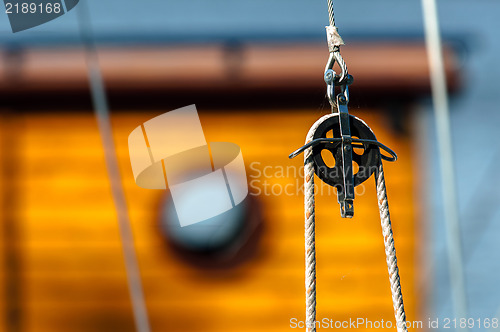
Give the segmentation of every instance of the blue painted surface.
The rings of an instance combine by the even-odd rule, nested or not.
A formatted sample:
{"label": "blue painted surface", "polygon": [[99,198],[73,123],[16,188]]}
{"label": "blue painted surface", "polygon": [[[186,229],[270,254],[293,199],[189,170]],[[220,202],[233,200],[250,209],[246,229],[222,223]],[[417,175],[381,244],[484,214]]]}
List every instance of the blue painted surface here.
{"label": "blue painted surface", "polygon": [[[499,132],[500,114],[498,110],[500,99],[499,77],[500,31],[500,2],[489,0],[439,0],[439,10],[443,34],[462,40],[469,50],[463,54],[462,71],[467,80],[464,92],[451,100],[452,122],[457,170],[458,194],[463,232],[466,273],[470,310],[469,316],[475,318],[493,317],[500,305],[500,289],[497,283],[500,271],[500,242],[496,239],[500,232],[500,176],[498,167],[500,160]],[[94,32],[98,40],[109,43],[179,42],[191,40],[264,39],[272,40],[295,39],[325,39],[323,26],[327,24],[326,1],[268,0],[237,1],[221,0],[205,1],[197,0],[187,1],[149,0],[145,1],[117,0],[89,0]],[[347,42],[352,38],[412,38],[423,36],[420,1],[382,0],[336,0],[337,24]],[[443,216],[437,159],[439,155],[431,143],[423,149],[429,151],[428,158],[424,162],[430,175],[426,183],[428,202],[433,238],[432,258],[435,264],[435,273],[432,277],[434,288],[431,311],[440,317],[452,317],[449,297]],[[60,18],[33,30],[12,35],[6,15],[0,13],[0,44],[19,43],[35,44],[52,43],[79,43],[75,10]],[[426,110],[422,114],[430,132],[429,143],[435,139],[431,106],[429,101],[421,101]]]}

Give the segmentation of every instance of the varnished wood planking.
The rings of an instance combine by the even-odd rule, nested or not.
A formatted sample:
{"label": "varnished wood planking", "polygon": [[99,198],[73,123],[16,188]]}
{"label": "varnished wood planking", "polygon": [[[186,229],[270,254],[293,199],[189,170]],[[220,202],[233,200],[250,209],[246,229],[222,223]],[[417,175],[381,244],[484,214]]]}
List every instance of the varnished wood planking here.
{"label": "varnished wood planking", "polygon": [[[6,253],[8,250],[6,241],[7,241],[6,237],[7,235],[5,232],[6,224],[5,215],[2,214],[1,222],[0,227],[0,267],[0,312],[2,313],[0,316],[0,327],[5,330],[6,324],[7,312],[6,289],[8,287],[6,279],[7,270]],[[5,146],[6,138],[6,130],[0,130],[0,147]],[[5,190],[0,190],[0,202],[2,202],[1,206],[2,212],[6,208],[4,198]],[[4,160],[7,156],[4,150],[0,148],[0,160]],[[4,176],[0,176],[0,188],[4,188],[5,185]],[[0,112],[4,114],[6,113],[6,109],[0,109]],[[1,166],[1,170],[2,174],[6,171],[3,166]],[[5,129],[1,126],[0,124],[0,129]]]}
{"label": "varnished wood planking", "polygon": [[24,318],[21,308],[22,304],[23,288],[24,280],[22,274],[23,265],[22,260],[22,251],[20,245],[16,239],[22,236],[22,226],[18,221],[18,212],[22,205],[20,199],[22,192],[17,185],[16,180],[19,176],[18,165],[20,148],[18,144],[17,137],[18,132],[23,130],[22,122],[18,121],[17,117],[12,109],[8,109],[2,111],[0,140],[1,172],[1,206],[2,236],[1,240],[2,244],[2,307],[3,325],[8,331],[17,332],[21,331]]}
{"label": "varnished wood planking", "polygon": [[[79,331],[132,330],[131,316],[117,227],[99,138],[94,118],[82,115],[32,116],[23,120],[26,129],[19,135],[22,179],[16,179],[23,192],[22,207],[19,216],[23,231],[22,245],[24,261],[26,331]],[[260,249],[254,259],[230,271],[199,271],[182,262],[164,247],[155,221],[161,192],[136,187],[131,174],[126,143],[128,133],[142,122],[161,113],[119,115],[113,118],[114,131],[126,193],[134,229],[145,291],[154,331],[286,331],[291,317],[303,318],[303,195],[261,196],[265,209],[266,230]],[[318,296],[318,317],[342,318],[357,317],[392,319],[392,307],[373,179],[366,186],[366,193],[357,197],[355,204],[356,217],[352,220],[341,220],[334,195],[319,195],[317,200]],[[247,166],[254,162],[273,166],[273,172],[280,166],[301,166],[302,159],[288,160],[287,155],[303,143],[308,128],[324,111],[305,110],[301,112],[215,113],[199,112],[207,141],[230,141],[240,145]],[[414,316],[417,301],[413,289],[415,274],[413,267],[415,247],[413,232],[412,174],[409,141],[393,135],[384,126],[383,118],[368,112],[359,113],[373,128],[380,140],[396,150],[401,158],[395,165],[386,164],[389,197],[402,276],[403,290],[410,319]],[[301,178],[268,178],[269,184],[301,184]],[[256,174],[247,167],[248,175]]]}

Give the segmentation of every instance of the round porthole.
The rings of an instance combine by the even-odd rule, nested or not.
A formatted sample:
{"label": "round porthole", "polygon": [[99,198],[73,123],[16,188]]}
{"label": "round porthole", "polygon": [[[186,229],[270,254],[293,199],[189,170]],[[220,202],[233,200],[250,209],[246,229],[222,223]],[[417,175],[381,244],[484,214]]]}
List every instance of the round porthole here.
{"label": "round porthole", "polygon": [[222,214],[192,225],[181,227],[171,196],[167,194],[163,197],[160,209],[160,230],[169,246],[181,260],[199,267],[231,267],[251,258],[257,247],[263,228],[261,208],[259,201],[255,196],[249,195],[239,204]]}

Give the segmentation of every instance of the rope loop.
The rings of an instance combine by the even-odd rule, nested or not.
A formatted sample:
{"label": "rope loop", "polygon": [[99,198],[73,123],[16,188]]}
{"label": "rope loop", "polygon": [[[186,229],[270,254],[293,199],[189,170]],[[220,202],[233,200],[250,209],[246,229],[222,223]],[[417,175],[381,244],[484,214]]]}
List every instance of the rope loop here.
{"label": "rope loop", "polygon": [[[341,93],[347,105],[349,99],[349,95],[348,86],[352,84],[354,80],[353,76],[349,74],[346,64],[339,51],[336,52],[331,52],[326,66],[325,68],[324,79],[327,86],[327,96],[330,103],[332,107],[332,112],[334,108],[335,110],[336,102],[335,87],[338,86],[341,88]],[[336,61],[340,65],[341,71],[340,76],[332,69]]]}
{"label": "rope loop", "polygon": [[[340,46],[345,45],[335,26],[333,6],[333,0],[327,0],[330,26],[326,27],[328,43],[330,54],[325,70],[324,79],[327,85],[327,95],[332,108],[332,114],[325,115],[316,121],[310,129],[306,138],[306,144],[288,156],[292,159],[304,151],[304,176],[305,252],[306,326],[306,332],[316,332],[316,260],[315,237],[315,203],[314,180],[317,164],[324,162],[315,160],[315,152],[318,156],[316,145],[324,145],[333,150],[347,167],[352,167],[352,148],[360,145],[366,148],[376,146],[379,154],[368,152],[367,156],[371,154],[371,158],[359,159],[365,163],[376,166],[375,176],[380,217],[394,310],[398,332],[407,332],[406,318],[401,290],[400,280],[386,191],[382,160],[394,161],[398,158],[393,151],[378,141],[369,127],[358,119],[349,115],[347,108],[349,97],[348,87],[353,81],[352,76],[348,74],[347,66],[340,53]],[[337,190],[338,199],[341,206],[341,217],[353,217],[352,202],[354,195],[348,196],[345,191],[348,186],[354,188],[355,175],[343,168],[343,191]],[[315,136],[318,130],[318,136],[323,136],[322,123],[328,120],[327,129],[332,125],[334,116],[338,116],[338,125],[341,137],[328,138]],[[360,124],[353,129],[365,126],[372,133],[359,138],[352,138],[349,126],[352,120]],[[320,178],[332,185],[338,184],[331,175],[322,178],[318,172]],[[342,70],[339,76],[332,70],[336,61]],[[341,93],[335,97],[335,86],[340,86]],[[372,173],[364,177],[357,178],[359,183],[369,178]],[[386,156],[380,153],[380,149],[386,151],[391,156]],[[349,204],[350,214],[346,213],[347,209],[343,208]],[[336,105],[339,113],[333,114]],[[353,181],[345,182],[349,176]]]}
{"label": "rope loop", "polygon": [[[330,143],[341,144],[341,138],[328,138],[314,139],[315,133],[323,122],[337,114],[328,114],[317,120],[310,129],[307,136],[305,145],[290,155],[291,159],[304,151],[304,188],[305,236],[305,277],[306,299],[306,332],[316,332],[316,268],[315,229],[315,200],[314,181],[315,173],[313,147],[318,144]],[[390,157],[385,158],[380,154],[378,165],[375,175],[378,203],[388,271],[397,331],[402,332],[407,332],[406,317],[401,289],[400,279],[389,209],[382,160]],[[397,157],[394,152],[377,141],[370,142],[360,139],[353,139],[354,143],[374,144],[389,152],[395,161]]]}

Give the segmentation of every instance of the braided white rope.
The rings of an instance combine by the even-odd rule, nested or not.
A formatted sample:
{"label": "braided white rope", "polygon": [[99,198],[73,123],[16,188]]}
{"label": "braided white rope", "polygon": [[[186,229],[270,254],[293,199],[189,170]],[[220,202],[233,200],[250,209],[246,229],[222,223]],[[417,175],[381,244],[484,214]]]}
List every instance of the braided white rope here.
{"label": "braided white rope", "polygon": [[[304,203],[305,207],[305,277],[306,299],[306,332],[315,332],[316,328],[315,324],[316,318],[316,262],[315,239],[315,218],[314,179],[314,165],[313,161],[312,148],[309,148],[304,151],[304,187],[305,199]],[[315,122],[309,131],[306,140],[306,144],[313,140],[314,134],[320,124],[328,118],[335,116],[335,114],[327,114]]]}
{"label": "braided white rope", "polygon": [[400,282],[399,271],[397,263],[396,252],[394,242],[389,210],[385,181],[382,162],[380,161],[378,169],[375,175],[378,202],[382,229],[383,234],[388,271],[394,311],[398,332],[407,332],[406,319]]}
{"label": "braided white rope", "polygon": [[[305,277],[306,299],[306,332],[316,332],[316,262],[315,239],[315,218],[314,179],[314,165],[313,161],[312,148],[309,148],[304,151],[304,190],[305,196],[304,200],[305,210]],[[382,162],[380,161],[379,167],[376,173],[376,179],[377,195],[381,221],[382,231],[384,239],[385,250],[394,310],[398,332],[407,332],[406,318],[401,290],[399,273],[390,218],[387,196]],[[309,130],[306,140],[306,144],[313,140],[314,134],[320,124],[330,117],[337,116],[337,114],[328,114],[317,120]]]}
{"label": "braided white rope", "polygon": [[315,211],[314,188],[314,169],[312,161],[312,156],[311,149],[306,149],[305,170],[305,179],[304,181],[305,191],[305,271],[306,303],[306,331],[311,332],[315,332],[316,308],[316,263],[315,240]]}
{"label": "braided white rope", "polygon": [[[304,150],[304,190],[305,224],[305,239],[306,261],[306,332],[316,332],[316,250],[315,239],[314,186],[314,165],[313,161],[312,148]],[[316,130],[322,122],[336,114],[327,114],[313,124],[307,135],[306,144],[312,141]]]}

